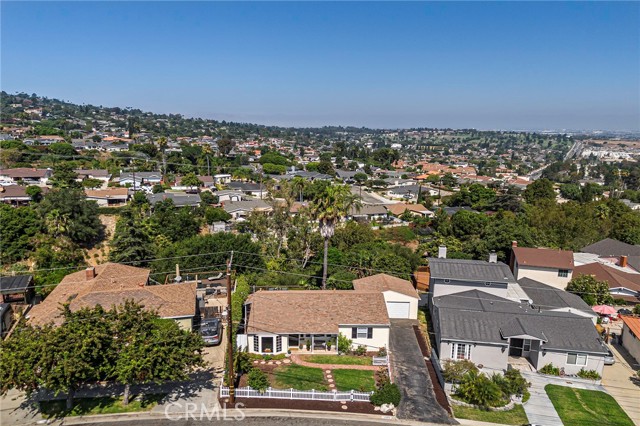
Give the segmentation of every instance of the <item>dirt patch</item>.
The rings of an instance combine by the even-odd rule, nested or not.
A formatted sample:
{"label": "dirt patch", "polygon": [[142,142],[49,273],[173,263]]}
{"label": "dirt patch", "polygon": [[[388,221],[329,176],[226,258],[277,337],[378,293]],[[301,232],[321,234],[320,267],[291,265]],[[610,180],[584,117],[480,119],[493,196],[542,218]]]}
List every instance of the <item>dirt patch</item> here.
{"label": "dirt patch", "polygon": [[105,239],[99,244],[88,250],[85,256],[86,260],[89,265],[94,266],[108,261],[109,253],[109,243],[113,238],[115,231],[117,220],[119,216],[115,215],[99,215],[99,219],[105,227]]}
{"label": "dirt patch", "polygon": [[[373,405],[368,402],[346,402],[347,409],[343,409],[340,401],[297,400],[267,398],[236,398],[236,402],[243,403],[245,408],[266,408],[290,410],[290,409],[297,410],[329,411],[336,412],[344,412],[364,414],[369,414],[386,415],[379,411],[375,411]],[[220,399],[221,405],[227,403],[228,399]]]}

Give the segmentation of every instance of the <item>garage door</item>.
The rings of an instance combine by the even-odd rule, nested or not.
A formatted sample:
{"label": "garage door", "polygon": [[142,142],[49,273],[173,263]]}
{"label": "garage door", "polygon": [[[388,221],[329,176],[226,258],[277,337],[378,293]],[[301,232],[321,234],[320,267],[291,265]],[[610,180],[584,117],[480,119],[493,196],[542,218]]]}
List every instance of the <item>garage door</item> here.
{"label": "garage door", "polygon": [[410,318],[410,302],[386,302],[387,306],[388,314],[390,318]]}

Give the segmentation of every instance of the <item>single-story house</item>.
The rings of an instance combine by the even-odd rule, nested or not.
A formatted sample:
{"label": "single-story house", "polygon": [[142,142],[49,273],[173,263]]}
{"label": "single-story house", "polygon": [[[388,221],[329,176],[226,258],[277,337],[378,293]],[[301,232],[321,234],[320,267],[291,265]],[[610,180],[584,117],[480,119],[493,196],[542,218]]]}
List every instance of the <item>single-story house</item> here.
{"label": "single-story house", "polygon": [[201,197],[199,193],[191,194],[186,193],[182,192],[164,192],[166,193],[148,194],[146,196],[152,206],[155,206],[156,203],[167,200],[171,200],[176,207],[196,207],[200,205],[201,201]]}
{"label": "single-story house", "polygon": [[16,206],[21,206],[28,205],[32,198],[26,193],[26,187],[19,185],[9,185],[7,186],[0,186],[0,202],[11,205]]}
{"label": "single-story house", "polygon": [[128,188],[115,188],[110,188],[93,190],[85,189],[86,200],[96,201],[99,206],[118,206],[125,205],[129,201],[130,197]]}
{"label": "single-story house", "polygon": [[418,302],[420,299],[416,290],[413,286],[411,282],[406,280],[382,273],[354,280],[353,285],[355,291],[380,292],[383,294],[389,318],[398,318],[417,319],[418,309]]}
{"label": "single-story house", "polygon": [[10,169],[0,169],[0,185],[4,186],[20,184],[29,185],[35,185],[42,186],[47,185],[49,179],[53,174],[53,169],[21,168],[12,168]]}
{"label": "single-story house", "polygon": [[191,330],[197,306],[196,299],[196,282],[161,285],[150,285],[149,280],[150,270],[114,263],[106,263],[81,271],[72,273],[64,277],[43,302],[33,307],[27,314],[29,321],[36,326],[52,322],[57,325],[61,324],[60,305],[67,302],[72,311],[87,307],[92,308],[99,305],[106,309],[123,304],[129,299],[144,305],[145,309],[155,310],[161,318],[175,320],[182,329]]}
{"label": "single-story house", "polygon": [[620,335],[619,342],[629,353],[636,361],[636,365],[631,367],[637,368],[640,363],[640,317],[625,316],[621,316],[623,323],[623,327]]}
{"label": "single-story house", "polygon": [[378,292],[323,290],[310,290],[308,291],[259,291],[249,296],[244,306],[244,335],[238,335],[238,346],[252,353],[277,354],[300,350],[309,343],[311,351],[327,351],[326,343],[330,340],[333,344],[331,352],[337,352],[337,338],[341,334],[352,340],[352,347],[364,346],[370,351],[376,351],[383,347],[388,348],[390,324],[383,294]]}
{"label": "single-story house", "polygon": [[119,179],[119,183],[122,187],[128,185],[137,187],[142,186],[152,186],[156,184],[160,184],[162,180],[162,174],[159,172],[121,172]]}
{"label": "single-story house", "polygon": [[359,208],[352,207],[349,213],[349,215],[352,219],[357,220],[374,221],[383,219],[387,217],[387,209],[382,205],[363,205]]}
{"label": "single-story house", "polygon": [[407,200],[417,200],[418,195],[422,190],[419,185],[402,185],[404,186],[399,186],[391,188],[386,191],[387,196],[393,198],[401,198]]}
{"label": "single-story house", "polygon": [[241,201],[245,195],[243,193],[238,191],[232,190],[221,190],[213,192],[213,196],[214,195],[218,196],[218,200],[220,203],[230,201]]}
{"label": "single-story house", "polygon": [[217,174],[213,176],[213,183],[216,185],[222,185],[227,184],[232,181],[231,180],[232,176],[229,174]]}
{"label": "single-story house", "polygon": [[245,200],[233,202],[227,202],[223,203],[223,209],[232,216],[232,219],[236,220],[244,218],[252,212],[257,212],[268,213],[273,210],[271,206],[262,200],[258,199],[248,199],[250,200]]}
{"label": "single-story house", "polygon": [[542,248],[534,248],[518,247],[515,241],[512,244],[512,254],[510,262],[510,266],[514,276],[518,281],[522,278],[528,278],[545,283],[559,289],[564,290],[572,277],[574,266],[573,251],[557,250]]}
{"label": "single-story house", "polygon": [[607,350],[590,318],[568,312],[546,311],[538,309],[525,302],[517,302],[475,289],[464,292],[440,296],[433,299],[432,314],[437,350],[441,360],[455,360],[466,359],[489,370],[504,371],[511,366],[522,366],[524,360],[530,370],[537,371],[549,363],[559,367],[568,375],[575,375],[582,369],[602,372]]}
{"label": "single-story house", "polygon": [[403,214],[407,211],[411,214],[415,216],[426,217],[433,217],[434,213],[421,204],[412,204],[399,203],[395,204],[384,205],[391,215],[399,216]]}
{"label": "single-story house", "polygon": [[75,169],[74,171],[78,176],[77,180],[82,181],[86,179],[94,179],[102,181],[104,186],[106,186],[110,180],[112,176],[107,170],[101,169]]}
{"label": "single-story house", "polygon": [[262,199],[266,197],[268,193],[267,187],[263,184],[244,182],[229,182],[227,185],[229,188],[235,191],[241,192],[247,195]]}
{"label": "single-story house", "polygon": [[0,303],[19,303],[28,304],[32,303],[35,293],[35,289],[32,275],[17,275],[15,276],[0,276]]}
{"label": "single-story house", "polygon": [[626,272],[617,268],[600,263],[591,263],[582,265],[575,266],[574,276],[578,277],[582,275],[590,275],[594,277],[598,280],[607,282],[609,286],[609,291],[612,297],[623,299],[627,302],[635,304],[640,302],[640,274]]}

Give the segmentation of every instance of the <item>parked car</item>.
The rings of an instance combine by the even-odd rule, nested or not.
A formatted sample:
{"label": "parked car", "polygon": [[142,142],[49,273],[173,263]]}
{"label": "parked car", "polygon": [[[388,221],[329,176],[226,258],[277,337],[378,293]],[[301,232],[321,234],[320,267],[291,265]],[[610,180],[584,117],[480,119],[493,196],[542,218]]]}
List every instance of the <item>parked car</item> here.
{"label": "parked car", "polygon": [[606,348],[607,352],[607,354],[604,358],[604,365],[612,365],[615,363],[615,359],[613,354],[611,350],[608,348]]}
{"label": "parked car", "polygon": [[206,346],[213,345],[217,345],[221,343],[222,335],[222,325],[220,319],[216,318],[210,318],[208,319],[203,319],[200,325],[200,334],[204,341]]}
{"label": "parked car", "polygon": [[618,315],[631,315],[633,314],[632,310],[626,308],[622,308],[617,311]]}

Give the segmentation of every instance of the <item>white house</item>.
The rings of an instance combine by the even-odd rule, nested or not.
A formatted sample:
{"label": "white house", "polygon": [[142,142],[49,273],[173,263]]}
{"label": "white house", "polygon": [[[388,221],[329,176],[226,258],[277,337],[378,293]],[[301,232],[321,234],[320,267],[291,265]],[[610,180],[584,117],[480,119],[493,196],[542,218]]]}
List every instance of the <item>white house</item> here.
{"label": "white house", "polygon": [[574,267],[574,259],[572,251],[557,250],[542,248],[532,248],[518,247],[515,241],[512,247],[512,256],[510,264],[513,274],[517,280],[524,278],[529,278],[552,286],[556,288],[564,290],[571,279],[572,279]]}
{"label": "white house", "polygon": [[[238,345],[252,353],[271,354],[287,353],[287,351],[306,351],[309,345],[309,351],[337,352],[337,337],[341,334],[352,340],[352,347],[365,346],[368,351],[376,351],[383,347],[388,348],[390,323],[383,295],[379,292],[309,290],[311,291],[259,291],[249,296],[244,307],[245,334],[238,336]],[[328,341],[333,345],[328,349]]]}
{"label": "white house", "polygon": [[385,274],[379,274],[359,279],[353,281],[354,290],[359,291],[371,291],[380,292],[383,294],[389,318],[402,318],[417,319],[419,297],[417,291],[409,281]]}
{"label": "white house", "polygon": [[0,169],[0,185],[5,186],[20,184],[43,186],[47,185],[49,178],[53,175],[53,171],[50,169],[22,168],[12,168],[8,169]]}
{"label": "white house", "polygon": [[620,338],[621,345],[627,350],[632,357],[636,360],[636,364],[640,364],[640,318],[628,316],[620,316],[623,321],[623,326]]}

